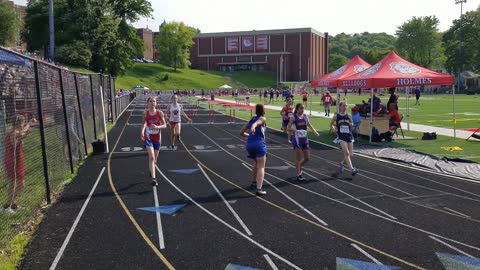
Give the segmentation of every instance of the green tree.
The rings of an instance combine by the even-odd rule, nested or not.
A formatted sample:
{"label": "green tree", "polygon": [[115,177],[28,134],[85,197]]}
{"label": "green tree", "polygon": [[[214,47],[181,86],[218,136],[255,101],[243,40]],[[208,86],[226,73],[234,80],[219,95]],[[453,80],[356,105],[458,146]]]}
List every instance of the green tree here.
{"label": "green tree", "polygon": [[427,16],[423,17],[415,17],[399,26],[396,31],[397,41],[396,46],[399,54],[403,56],[410,61],[419,65],[427,67],[431,67],[435,59],[441,56],[441,37],[438,31],[439,20],[434,16]]}
{"label": "green tree", "polygon": [[[454,20],[453,25],[443,34],[443,41],[445,45],[446,65],[447,70],[451,72],[457,73],[459,69],[468,70],[473,70],[480,73],[480,5],[477,10],[468,12],[463,15],[463,26],[462,28],[460,19]],[[461,54],[460,51],[460,30],[462,34]]]}
{"label": "green tree", "polygon": [[332,72],[337,69],[346,64],[349,60],[348,58],[342,55],[338,54],[330,54],[329,57],[329,72]]}
{"label": "green tree", "polygon": [[85,67],[89,67],[90,62],[92,58],[92,53],[88,47],[85,43],[80,41],[77,41],[73,43],[61,46],[57,48],[56,56],[56,60],[62,63],[76,66]]}
{"label": "green tree", "polygon": [[340,63],[346,59],[340,60],[339,55],[345,57],[347,60],[352,58],[356,55],[358,55],[368,62],[374,64],[382,58],[389,52],[395,48],[396,37],[385,33],[371,33],[365,32],[351,35],[349,34],[341,33],[330,38],[329,43],[329,52],[330,56],[329,63],[329,70],[331,71],[341,66]]}
{"label": "green tree", "polygon": [[[132,64],[131,58],[135,56],[137,52],[143,51],[143,41],[136,36],[136,29],[127,23],[152,11],[149,3],[141,0],[123,1],[100,0],[90,1],[54,0],[55,24],[55,44],[61,54],[54,60],[74,65],[81,66],[88,64],[92,70],[118,75],[123,74]],[[27,9],[23,39],[27,42],[29,51],[44,50],[48,47],[48,0],[30,0]],[[70,58],[69,53],[73,53]],[[89,55],[91,59],[86,59]]]}
{"label": "green tree", "polygon": [[0,45],[5,46],[9,45],[15,42],[17,38],[19,23],[18,19],[14,11],[8,4],[6,0],[0,0]]}
{"label": "green tree", "polygon": [[196,33],[196,29],[193,28],[186,25],[182,22],[171,22],[163,25],[160,29],[159,35],[154,42],[159,51],[160,57],[160,62],[168,66],[173,67],[176,72],[177,67],[184,68],[190,66],[189,57],[189,53],[190,49],[193,44],[193,38]]}
{"label": "green tree", "polygon": [[142,17],[150,17],[153,11],[151,4],[148,0],[109,0],[110,5],[111,5],[114,12],[119,17],[124,21],[133,22],[138,21]]}

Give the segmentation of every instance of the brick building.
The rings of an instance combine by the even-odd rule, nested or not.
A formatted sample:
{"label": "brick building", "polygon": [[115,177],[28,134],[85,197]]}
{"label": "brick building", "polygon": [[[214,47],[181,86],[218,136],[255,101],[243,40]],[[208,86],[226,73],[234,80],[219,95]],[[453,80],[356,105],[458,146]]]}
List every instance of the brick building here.
{"label": "brick building", "polygon": [[311,28],[294,29],[251,31],[216,33],[201,33],[195,36],[194,40],[195,44],[191,49],[190,58],[192,68],[204,70],[213,70],[230,72],[243,70],[262,71],[270,71],[275,72],[281,77],[281,81],[309,81],[328,72],[328,33],[322,33]]}
{"label": "brick building", "polygon": [[147,28],[141,28],[137,29],[137,36],[144,41],[145,49],[143,53],[142,57],[149,60],[153,60],[154,58],[154,43],[153,45],[154,39],[154,35],[153,31]]}

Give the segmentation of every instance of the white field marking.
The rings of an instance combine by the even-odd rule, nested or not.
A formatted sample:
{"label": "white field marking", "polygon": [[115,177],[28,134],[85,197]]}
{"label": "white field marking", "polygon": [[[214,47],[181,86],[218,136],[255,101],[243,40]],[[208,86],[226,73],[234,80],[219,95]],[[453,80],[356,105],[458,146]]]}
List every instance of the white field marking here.
{"label": "white field marking", "polygon": [[[480,202],[480,200],[475,199],[452,193],[416,184],[401,180],[387,176],[378,174],[367,170],[362,170],[362,172],[368,173],[377,176],[381,177],[385,179],[388,179],[408,185],[417,187],[431,191],[433,191],[450,195],[466,199],[475,201]],[[360,172],[359,175],[376,182],[380,184],[388,186],[401,192],[410,195],[409,197],[422,197],[420,196],[413,195],[391,186],[383,183]],[[477,196],[480,196],[476,194],[468,192],[458,188],[452,187],[452,186],[424,178],[424,179],[428,181],[454,189]],[[334,163],[328,160],[318,156],[312,154],[311,156],[328,162],[333,165]],[[387,166],[383,165],[385,167],[399,171],[401,171],[392,167]],[[423,177],[414,174],[409,174],[416,177],[423,178]],[[450,177],[452,176],[446,175],[441,175]],[[401,164],[395,164],[396,166]],[[406,171],[402,171],[408,174]],[[424,172],[429,172],[428,170]]]}
{"label": "white field marking", "polygon": [[425,198],[441,196],[448,196],[452,194],[445,193],[441,193],[439,194],[426,195],[420,196],[403,197],[402,197],[398,199],[405,200],[416,199]]}
{"label": "white field marking", "polygon": [[[478,184],[480,184],[480,181],[471,179],[467,179],[462,177],[457,176],[443,173],[440,173],[432,170],[422,169],[424,168],[410,166],[399,163],[396,163],[395,166],[401,167],[409,169],[423,172],[435,175],[444,177],[459,182],[468,182]],[[367,155],[359,153],[354,153],[355,155],[381,162],[379,163],[384,163],[391,164],[391,161],[385,160]],[[315,142],[323,145],[322,143],[314,141]],[[385,164],[381,166],[387,167]]]}
{"label": "white field marking", "polygon": [[[377,183],[388,187],[392,189],[400,192],[410,196],[416,196],[412,194],[392,186],[382,182],[370,177],[363,174],[358,174]],[[323,160],[332,165],[336,165],[338,164],[334,162],[327,159],[322,158],[312,154],[312,156]],[[278,143],[282,145],[287,145],[277,140],[269,139],[272,141]],[[273,154],[271,154],[271,155],[276,157],[286,162],[288,161],[284,159],[283,158]],[[225,132],[231,135],[233,135],[233,134],[226,130],[222,129]],[[316,171],[313,171],[321,175],[328,176],[324,174]],[[275,149],[277,148],[270,148],[270,150]],[[290,149],[291,149],[291,147],[287,148]],[[314,170],[309,170],[312,171]]]}
{"label": "white field marking", "polygon": [[[453,213],[443,211],[438,209],[428,207],[424,205],[415,202],[411,202],[402,198],[395,197],[375,190],[358,185],[348,182],[344,182],[347,184],[358,187],[359,188],[371,191],[375,193],[384,195],[388,197],[401,200],[421,207],[425,207],[432,210],[440,211],[444,213],[448,213],[451,214]],[[430,197],[442,195],[449,195],[446,193],[430,195],[420,196],[415,196],[402,190],[396,188],[392,186],[385,184],[367,176],[363,175],[365,177],[377,182],[381,184],[383,184],[391,188],[407,194],[412,195],[413,196],[407,197],[404,198],[411,198]],[[329,177],[328,176],[322,173],[315,170],[304,168],[304,170],[306,170],[325,176]],[[270,155],[279,158],[277,159],[284,160],[285,162],[289,162],[287,160],[283,159],[283,158],[273,154]],[[222,129],[221,130],[231,135],[233,135],[232,133],[226,130]],[[471,217],[463,215],[456,215],[465,218],[470,218],[471,220]],[[272,141],[276,142],[283,146],[283,143],[272,139],[271,141]],[[326,159],[323,159],[330,163],[334,165],[336,165],[332,162]],[[457,195],[453,194],[449,194],[455,196],[458,196],[462,198],[462,196]],[[341,201],[346,202],[349,200],[341,199]],[[475,201],[477,200],[469,198],[467,198]]]}
{"label": "white field marking", "polygon": [[433,236],[428,236],[432,239],[452,249],[453,250],[454,250],[462,254],[471,258],[473,258],[475,257],[471,255],[451,245]]}
{"label": "white field marking", "polygon": [[454,210],[446,207],[443,208],[445,209],[452,212],[465,217],[470,218],[472,217],[470,216],[469,216],[460,212]]}
{"label": "white field marking", "polygon": [[[284,179],[278,177],[269,173],[265,172],[265,175],[268,175],[279,180],[288,184],[316,195],[327,199],[338,203],[351,208],[367,213],[384,218],[384,217],[374,213],[357,207],[344,202],[319,193],[305,188],[302,186],[296,185],[284,180]],[[196,128],[198,132],[205,136],[205,137],[211,141],[226,153],[230,155],[241,162],[244,163],[244,161],[231,153],[218,144],[210,138],[207,135],[197,128]],[[391,220],[391,217],[386,219]]]}
{"label": "white field marking", "polygon": [[265,254],[263,255],[267,262],[273,270],[279,270],[278,267],[277,267],[269,256],[268,254]]}
{"label": "white field marking", "polygon": [[[290,185],[316,195],[339,203],[346,206],[357,210],[371,215],[403,226],[429,235],[433,235],[439,238],[450,241],[454,243],[480,251],[480,248],[458,241],[445,237],[411,225],[395,220],[391,219],[375,213],[356,207],[335,199],[303,187],[289,182],[274,175],[265,172],[265,175],[268,175]],[[244,163],[244,161],[227,151],[211,139],[204,133],[197,128],[196,128],[198,132],[202,134],[211,141],[215,144],[221,149],[238,160]]]}
{"label": "white field marking", "polygon": [[[400,200],[402,201],[432,210],[438,211],[451,214],[453,214],[449,212],[443,211],[439,209],[429,207],[416,202],[409,201],[409,199],[425,198],[432,197],[443,196],[447,196],[450,194],[441,193],[443,194],[436,194],[420,196],[407,197],[403,197],[399,198],[385,193],[361,186],[350,182],[343,182],[346,184],[370,191],[381,195],[364,196],[363,198],[387,197]],[[315,171],[316,170],[306,169],[304,167],[304,170],[308,170],[322,175],[324,175],[320,173]],[[349,200],[347,199],[339,199],[342,201],[346,202]],[[466,217],[465,215],[461,215],[461,217]],[[467,217],[471,219],[472,218],[467,216]],[[460,215],[455,215],[458,216]]]}
{"label": "white field marking", "polygon": [[213,182],[210,178],[206,173],[203,168],[200,164],[197,164],[197,165],[204,175],[209,182],[222,200],[233,215],[234,216],[245,231],[247,234],[247,235],[251,236],[252,234],[250,230],[248,228],[243,221],[236,212],[231,206],[220,191]]}
{"label": "white field marking", "polygon": [[[359,199],[364,199],[375,198],[379,198],[386,197],[386,195],[382,194],[376,194],[378,195],[373,195],[357,197]],[[341,201],[348,202],[346,201],[351,201],[354,199],[350,198],[346,198],[342,199],[338,199]]]}
{"label": "white field marking", "polygon": [[[308,176],[311,177],[317,181],[328,186],[333,189],[336,190],[341,193],[364,205],[388,217],[392,219],[396,220],[397,218],[365,202],[346,192],[324,181],[322,181],[316,177],[311,174],[310,174],[306,172],[302,172],[304,173]],[[288,162],[284,162],[288,165],[292,167],[294,167],[293,165]]]}
{"label": "white field marking", "polygon": [[382,263],[371,255],[361,248],[354,243],[351,243],[351,247],[352,246],[360,252],[371,260],[378,265],[383,265],[383,263]]}
{"label": "white field marking", "polygon": [[250,237],[240,231],[223,220],[208,210],[189,196],[178,187],[165,175],[163,173],[156,165],[157,170],[168,183],[180,193],[207,214],[233,231],[250,242],[266,252],[271,255],[287,264],[293,268],[298,270],[302,269],[274,252],[256,241]]}
{"label": "white field marking", "polygon": [[350,205],[336,199],[331,198],[327,196],[308,189],[298,185],[293,184],[278,177],[274,175],[268,174],[270,173],[265,173],[265,174],[277,179],[281,181],[294,186],[305,191],[316,195],[321,197],[335,201],[341,204],[346,206],[371,215],[403,226],[412,229],[429,235],[433,235],[439,238],[453,242],[473,249],[480,251],[480,248],[463,243],[449,238],[445,237],[411,225],[395,220],[386,217],[366,210]]}
{"label": "white field marking", "polygon": [[[417,177],[426,181],[434,183],[440,185],[445,186],[452,189],[465,193],[478,197],[480,197],[480,195],[475,193],[470,192],[456,187],[443,183],[432,180],[425,177],[413,174],[406,171],[402,171],[404,173]],[[408,184],[421,187],[432,190],[438,191],[440,191],[435,189],[429,188],[422,186],[406,182]],[[388,168],[389,168],[396,171],[401,171],[397,169],[393,167],[388,166]],[[390,178],[392,179],[401,182],[405,182],[396,179]],[[369,173],[374,174],[376,173],[369,172]],[[480,183],[480,182],[475,182],[476,184]],[[385,178],[389,178],[391,177],[387,177]]]}
{"label": "white field marking", "polygon": [[[161,221],[160,212],[156,211],[157,228],[159,240],[159,245],[160,249],[165,249],[165,245],[164,240],[163,230]],[[155,207],[159,207],[158,197],[157,194],[157,189],[155,185],[153,188]]]}
{"label": "white field marking", "polygon": [[54,260],[50,268],[50,270],[52,270],[56,269],[57,265],[63,254],[81,218],[94,192],[105,170],[105,167],[103,167],[98,177],[82,207],[75,220],[71,228],[68,233],[66,238],[63,243]]}
{"label": "white field marking", "polygon": [[[298,206],[298,207],[309,215],[320,223],[325,226],[328,226],[328,224],[324,221],[314,214],[309,210],[305,207],[289,196],[285,193],[270,182],[268,180],[264,179],[264,183],[265,182],[271,186],[277,191],[293,203]],[[243,167],[244,166],[251,171],[253,169],[247,164],[242,162]]]}

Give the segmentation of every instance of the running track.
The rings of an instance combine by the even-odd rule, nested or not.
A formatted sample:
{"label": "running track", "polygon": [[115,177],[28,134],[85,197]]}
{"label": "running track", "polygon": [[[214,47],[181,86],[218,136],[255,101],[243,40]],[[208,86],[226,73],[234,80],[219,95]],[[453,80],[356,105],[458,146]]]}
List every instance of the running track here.
{"label": "running track", "polygon": [[[158,162],[157,179],[160,185],[153,189],[149,184],[146,154],[139,140],[139,125],[144,104],[140,96],[131,106],[109,134],[111,153],[93,156],[80,169],[77,180],[67,187],[61,198],[49,211],[27,250],[20,269],[224,269],[229,263],[261,269],[336,269],[368,269],[364,268],[341,268],[342,258],[409,269],[445,269],[436,253],[446,253],[471,258],[480,257],[480,183],[431,173],[355,155],[353,162],[361,172],[352,179],[347,172],[339,180],[330,176],[337,168],[341,154],[338,150],[316,143],[311,143],[312,157],[304,172],[307,182],[297,182],[291,165],[293,154],[284,134],[270,129],[267,134],[268,152],[265,187],[268,193],[265,197],[256,197],[249,187],[251,179],[250,164],[243,147],[245,142],[238,134],[243,122],[225,124],[230,118],[218,116],[214,125],[204,124],[209,121],[208,113],[197,112],[194,116],[195,125],[182,125],[182,139],[178,151],[161,151]],[[185,206],[172,215],[146,211],[138,208],[174,205]],[[169,141],[169,131],[163,131],[163,144]],[[459,268],[461,263],[453,261],[454,269],[479,269],[475,268]]]}

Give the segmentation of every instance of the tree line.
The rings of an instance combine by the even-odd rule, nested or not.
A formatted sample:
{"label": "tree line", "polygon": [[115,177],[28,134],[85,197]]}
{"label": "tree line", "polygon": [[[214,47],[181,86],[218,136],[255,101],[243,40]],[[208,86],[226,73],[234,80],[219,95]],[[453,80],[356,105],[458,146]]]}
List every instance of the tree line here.
{"label": "tree line", "polygon": [[[108,73],[114,75],[122,75],[132,64],[132,59],[142,55],[145,47],[144,43],[136,34],[136,29],[130,24],[142,17],[151,17],[153,10],[149,0],[54,0],[56,56],[55,61],[76,66],[87,67],[94,71]],[[397,27],[395,34],[375,33],[339,34],[330,38],[329,45],[329,72],[340,67],[357,54],[371,64],[376,63],[392,50],[394,50],[409,61],[428,68],[437,69],[445,68],[451,73],[457,74],[459,70],[467,70],[480,71],[480,5],[476,10],[464,13],[462,28],[460,19],[454,20],[451,27],[445,32],[438,31],[439,20],[434,16],[414,17]],[[193,37],[201,31],[180,22],[162,23],[159,35],[154,41],[155,47],[159,52],[160,62],[175,69],[179,67],[184,68],[189,66],[189,52],[193,42]],[[29,51],[46,51],[48,47],[48,0],[29,0],[21,39],[27,43]],[[16,35],[19,25],[18,19],[7,5],[6,0],[0,0],[0,45],[8,45],[17,39]],[[460,47],[460,35],[463,39]]]}
{"label": "tree line", "polygon": [[[480,5],[477,10],[466,12],[463,16],[463,26],[462,28],[460,18],[453,21],[452,26],[445,32],[438,31],[439,20],[434,16],[414,17],[396,28],[395,36],[384,33],[370,33],[366,32],[352,35],[341,33],[330,38],[329,45],[329,72],[333,71],[343,65],[355,55],[359,55],[366,61],[373,65],[393,50],[406,59],[418,65],[433,69],[446,69],[449,73],[457,74],[459,70],[472,70],[480,73]],[[462,44],[460,48],[460,35],[462,39]]]}

